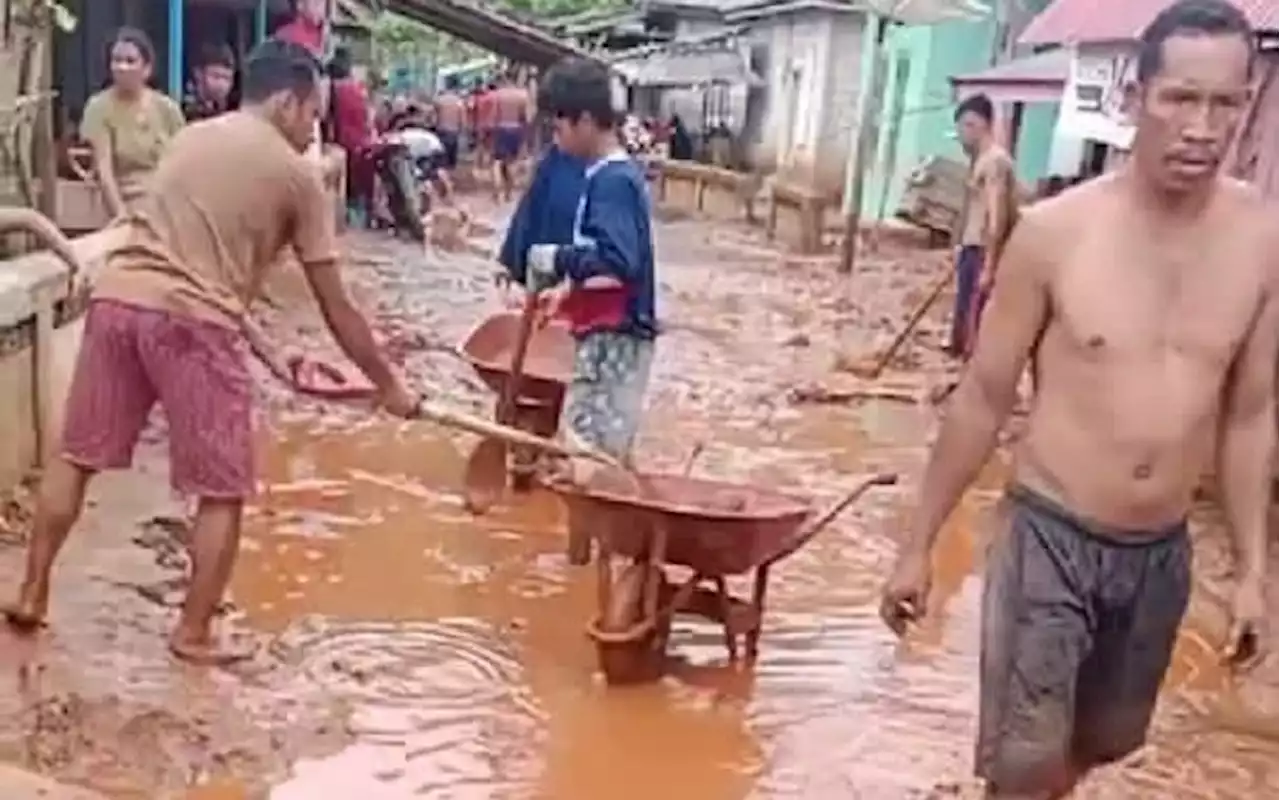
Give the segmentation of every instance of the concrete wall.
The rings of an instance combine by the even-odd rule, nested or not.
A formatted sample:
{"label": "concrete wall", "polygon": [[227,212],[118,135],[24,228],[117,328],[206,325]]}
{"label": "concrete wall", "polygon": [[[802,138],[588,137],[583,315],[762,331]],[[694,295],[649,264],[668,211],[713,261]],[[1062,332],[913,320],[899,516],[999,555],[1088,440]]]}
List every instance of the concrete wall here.
{"label": "concrete wall", "polygon": [[[10,486],[40,461],[39,449],[43,441],[45,449],[55,446],[52,438],[60,428],[62,407],[78,350],[83,321],[73,320],[55,327],[54,305],[66,296],[67,268],[51,255],[42,252],[0,262],[0,443],[0,492]],[[105,230],[74,240],[74,246],[90,275],[101,265],[103,254],[119,233]]]}
{"label": "concrete wall", "polygon": [[764,104],[760,141],[755,145],[754,160],[762,169],[774,169],[791,179],[832,189],[840,187],[851,127],[856,122],[858,93],[861,77],[863,14],[804,11],[763,19],[753,24],[752,41],[768,48],[768,67],[761,99]]}

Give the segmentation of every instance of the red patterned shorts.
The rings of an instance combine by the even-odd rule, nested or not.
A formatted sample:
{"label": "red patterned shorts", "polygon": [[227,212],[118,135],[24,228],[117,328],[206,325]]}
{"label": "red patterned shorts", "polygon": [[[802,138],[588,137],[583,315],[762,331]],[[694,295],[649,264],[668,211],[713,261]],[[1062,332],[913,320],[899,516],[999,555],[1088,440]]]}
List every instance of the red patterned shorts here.
{"label": "red patterned shorts", "polygon": [[246,366],[243,339],[238,333],[208,322],[110,300],[93,300],[88,311],[81,346],[68,398],[62,444],[63,455],[69,462],[93,470],[129,468],[135,447],[157,400],[165,413],[169,426],[171,484],[181,494],[234,500],[252,495],[254,487],[252,427],[252,381]]}

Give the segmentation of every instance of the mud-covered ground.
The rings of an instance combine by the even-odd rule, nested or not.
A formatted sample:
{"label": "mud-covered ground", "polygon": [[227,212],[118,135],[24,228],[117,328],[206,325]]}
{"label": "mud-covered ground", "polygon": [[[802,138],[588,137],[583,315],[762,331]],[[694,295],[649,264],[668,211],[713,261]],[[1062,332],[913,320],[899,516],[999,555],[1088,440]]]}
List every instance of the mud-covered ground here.
{"label": "mud-covered ground", "polygon": [[[998,457],[952,518],[938,551],[933,614],[907,642],[896,643],[875,618],[876,591],[893,555],[893,539],[938,414],[923,398],[948,370],[940,353],[945,299],[875,389],[834,368],[881,347],[945,264],[939,256],[887,245],[842,281],[829,261],[781,257],[750,230],[685,219],[659,225],[662,312],[669,327],[658,353],[639,457],[647,467],[677,469],[700,443],[695,475],[780,487],[828,501],[864,473],[899,470],[906,485],[872,495],[775,571],[760,662],[751,674],[728,668],[717,631],[698,622],[677,625],[672,678],[652,687],[607,691],[594,675],[594,651],[582,631],[595,602],[590,570],[565,566],[562,513],[554,497],[536,493],[474,520],[460,506],[461,462],[475,440],[419,423],[403,423],[287,396],[263,374],[262,495],[251,511],[226,621],[230,629],[263,645],[255,661],[225,672],[181,667],[168,657],[163,640],[183,586],[182,507],[165,489],[162,425],[149,434],[133,473],[104,476],[58,570],[51,629],[32,643],[0,631],[0,760],[122,798],[619,798],[913,798],[966,796],[976,701],[977,611],[984,519],[1006,471]],[[1277,791],[1275,658],[1243,680],[1222,673],[1213,657],[1230,559],[1217,517],[1206,508],[1195,525],[1200,589],[1181,640],[1149,748],[1086,781],[1080,798],[1249,798]],[[350,281],[385,335],[401,343],[407,372],[436,399],[488,414],[494,398],[447,349],[498,305],[482,243],[463,252],[428,251],[369,233],[349,236]],[[335,353],[296,276],[276,279],[264,323],[273,339],[318,354]],[[0,583],[13,588],[21,571],[20,517],[0,539]]]}

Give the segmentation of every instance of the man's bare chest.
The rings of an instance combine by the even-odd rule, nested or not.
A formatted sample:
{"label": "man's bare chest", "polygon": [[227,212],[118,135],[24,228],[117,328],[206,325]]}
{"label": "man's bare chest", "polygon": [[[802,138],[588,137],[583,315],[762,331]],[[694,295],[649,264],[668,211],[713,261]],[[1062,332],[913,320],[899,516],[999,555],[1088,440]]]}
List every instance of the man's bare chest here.
{"label": "man's bare chest", "polygon": [[1239,260],[1242,255],[1232,247],[1213,249],[1207,245],[1182,242],[1138,243],[1116,240],[1105,246],[1086,242],[1070,255],[1057,273],[1053,290],[1055,326],[1067,348],[1086,361],[1138,364],[1161,368],[1181,367],[1224,374],[1248,335],[1257,309],[1257,271]]}

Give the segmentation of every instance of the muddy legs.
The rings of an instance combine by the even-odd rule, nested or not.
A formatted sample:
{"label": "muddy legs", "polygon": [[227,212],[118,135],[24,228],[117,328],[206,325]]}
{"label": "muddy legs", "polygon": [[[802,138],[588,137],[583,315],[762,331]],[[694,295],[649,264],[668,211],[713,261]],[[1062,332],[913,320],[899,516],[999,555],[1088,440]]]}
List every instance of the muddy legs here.
{"label": "muddy legs", "polygon": [[249,657],[252,652],[220,645],[213,636],[212,624],[232,574],[239,548],[243,501],[203,498],[199,503],[190,543],[192,570],[191,581],[178,623],[170,639],[170,647],[176,656],[194,663],[215,665],[229,663]]}
{"label": "muddy legs", "polygon": [[41,480],[33,529],[27,553],[26,571],[17,601],[4,607],[3,612],[10,625],[17,629],[29,631],[42,626],[47,612],[51,574],[56,558],[70,531],[81,513],[86,488],[94,473],[60,459],[54,459],[47,467]]}
{"label": "muddy legs", "polygon": [[[218,646],[213,637],[211,627],[231,575],[238,549],[243,503],[239,500],[202,499],[199,506],[189,546],[192,564],[191,582],[178,623],[170,639],[170,647],[175,655],[186,660],[203,664],[223,664],[247,657],[251,653]],[[30,633],[43,625],[48,608],[52,570],[63,544],[80,515],[87,485],[95,473],[58,458],[48,465],[41,481],[35,520],[27,554],[26,572],[17,600],[0,609],[11,627]]]}

